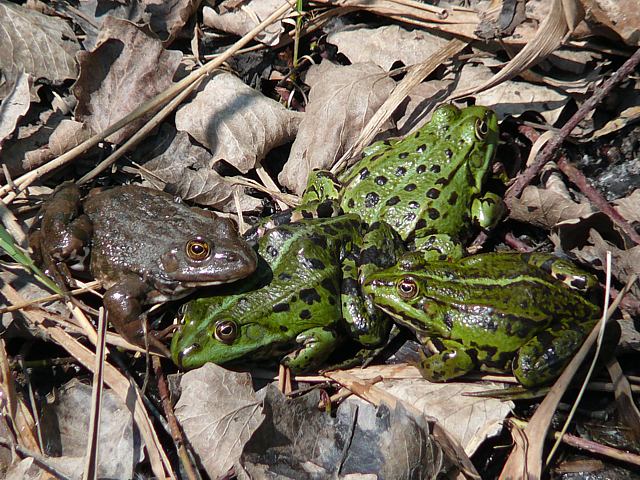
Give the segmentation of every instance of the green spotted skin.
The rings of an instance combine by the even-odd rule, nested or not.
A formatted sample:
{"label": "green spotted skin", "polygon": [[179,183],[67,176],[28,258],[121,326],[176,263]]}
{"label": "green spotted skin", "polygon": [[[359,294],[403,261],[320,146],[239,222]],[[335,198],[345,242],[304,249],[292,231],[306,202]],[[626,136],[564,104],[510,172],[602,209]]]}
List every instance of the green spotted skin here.
{"label": "green spotted skin", "polygon": [[577,273],[576,286],[582,289],[596,284],[595,280],[569,262],[546,254],[489,253],[470,257],[453,262],[437,261],[426,263],[419,256],[408,254],[392,267],[369,275],[364,281],[363,290],[375,304],[399,323],[411,329],[422,343],[431,340],[439,352],[423,359],[420,366],[422,374],[431,381],[445,381],[477,369],[494,372],[512,372],[520,383],[526,387],[541,385],[553,381],[580,346],[600,315],[599,308],[566,284],[550,275],[551,270],[566,279]]}
{"label": "green spotted skin", "polygon": [[365,222],[385,221],[393,227],[405,241],[414,242],[416,247],[422,249],[425,242],[433,244],[443,241],[462,242],[467,239],[473,225],[489,228],[496,224],[503,212],[501,200],[495,195],[483,192],[484,184],[490,172],[498,141],[498,124],[496,114],[486,107],[476,106],[459,109],[452,105],[442,105],[434,111],[431,120],[415,133],[401,140],[378,142],[367,148],[362,159],[335,180],[329,172],[320,171],[312,174],[302,200],[303,206],[331,198],[338,202],[343,212],[359,214]]}
{"label": "green spotted skin", "polygon": [[396,263],[401,250],[401,241],[390,227],[381,224],[366,228],[357,215],[344,215],[336,218],[307,219],[269,229],[259,238],[257,246],[260,263],[251,283],[245,283],[239,292],[237,284],[230,291],[221,291],[219,295],[190,301],[183,308],[181,326],[174,336],[171,346],[172,359],[182,368],[195,368],[209,361],[219,364],[266,360],[279,361],[296,372],[316,370],[345,338],[352,338],[367,348],[377,346],[386,339],[391,323],[384,313],[361,296],[360,277]]}

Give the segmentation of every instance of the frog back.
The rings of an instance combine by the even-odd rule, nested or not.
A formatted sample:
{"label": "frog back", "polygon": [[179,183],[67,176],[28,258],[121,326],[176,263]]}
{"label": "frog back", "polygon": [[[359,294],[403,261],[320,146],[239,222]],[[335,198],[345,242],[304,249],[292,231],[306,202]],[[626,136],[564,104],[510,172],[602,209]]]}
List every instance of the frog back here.
{"label": "frog back", "polygon": [[[497,121],[493,112],[485,107],[471,107],[462,110],[450,105],[444,105],[435,111],[432,119],[415,133],[399,141],[377,143],[371,146],[361,161],[339,179],[345,184],[341,205],[346,212],[358,212],[368,224],[379,219],[391,224],[405,241],[413,234],[423,236],[432,233],[442,233],[457,237],[471,222],[470,210],[473,199],[479,195],[491,161],[497,141]],[[484,136],[478,138],[477,127],[479,121],[486,118],[485,124],[491,125]]]}

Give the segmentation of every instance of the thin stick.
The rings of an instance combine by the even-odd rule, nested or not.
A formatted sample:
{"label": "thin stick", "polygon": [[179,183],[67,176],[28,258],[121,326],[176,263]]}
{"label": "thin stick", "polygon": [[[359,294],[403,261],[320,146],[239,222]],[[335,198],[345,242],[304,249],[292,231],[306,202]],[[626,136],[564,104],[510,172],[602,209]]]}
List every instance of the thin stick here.
{"label": "thin stick", "polygon": [[543,166],[552,159],[557,150],[564,141],[583,118],[599,103],[610,93],[614,86],[624,79],[637,67],[640,62],[640,47],[602,86],[594,92],[593,96],[583,103],[577,111],[552,139],[548,142],[536,160],[518,177],[514,183],[508,190],[505,196],[506,198],[519,196],[523,190],[538,174]]}

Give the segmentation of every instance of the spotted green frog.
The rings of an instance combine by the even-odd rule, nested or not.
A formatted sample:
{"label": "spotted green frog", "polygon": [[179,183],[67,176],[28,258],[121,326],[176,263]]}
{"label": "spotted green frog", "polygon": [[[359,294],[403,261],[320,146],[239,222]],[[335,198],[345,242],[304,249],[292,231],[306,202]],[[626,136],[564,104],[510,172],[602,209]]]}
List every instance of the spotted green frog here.
{"label": "spotted green frog", "polygon": [[265,232],[258,242],[257,247],[260,264],[256,273],[241,285],[232,285],[215,296],[195,299],[187,303],[182,310],[180,328],[174,335],[171,346],[172,359],[182,368],[195,368],[209,361],[220,364],[277,359],[296,372],[316,370],[345,339],[351,338],[366,348],[374,348],[386,339],[390,325],[389,319],[367,299],[361,295],[361,278],[379,269],[394,265],[403,249],[401,240],[389,226],[383,223],[376,223],[366,228],[357,215],[348,214],[333,218],[308,219],[276,227]]}
{"label": "spotted green frog", "polygon": [[392,267],[369,275],[364,281],[363,290],[377,306],[398,322],[413,331],[423,344],[430,340],[439,352],[424,358],[419,367],[424,377],[432,381],[443,381],[455,378],[476,369],[498,372],[512,372],[522,385],[530,387],[548,383],[557,377],[595,323],[600,309],[578,293],[578,289],[591,290],[597,283],[595,278],[577,268],[570,262],[545,254],[489,253],[470,257],[453,262],[437,261],[426,263],[419,256],[408,254]]}
{"label": "spotted green frog", "polygon": [[[106,290],[103,300],[109,319],[124,338],[135,344],[144,345],[144,335],[140,319],[143,305],[181,298],[197,287],[231,282],[249,275],[256,269],[257,261],[255,253],[248,243],[240,236],[234,223],[229,219],[214,217],[204,210],[190,208],[171,195],[157,190],[131,185],[102,190],[92,190],[84,200],[75,184],[67,183],[57,189],[50,200],[43,205],[40,216],[40,228],[31,235],[30,242],[38,259],[53,273],[68,262],[77,267],[82,265],[83,258],[90,250],[90,271]],[[159,340],[149,337],[150,344],[157,350],[169,353]]]}
{"label": "spotted green frog", "polygon": [[502,201],[496,194],[485,192],[484,184],[490,173],[498,141],[498,122],[495,113],[486,107],[476,106],[460,109],[446,103],[435,110],[430,121],[415,133],[403,139],[375,143],[366,149],[362,159],[337,178],[325,171],[313,172],[302,200],[302,209],[308,209],[315,205],[326,205],[327,200],[334,200],[344,212],[358,213],[365,222],[385,221],[397,231],[403,240],[426,252],[433,252],[432,258],[443,255],[450,257],[461,257],[463,253],[461,242],[467,240],[474,225],[484,228],[494,227],[503,213]]}

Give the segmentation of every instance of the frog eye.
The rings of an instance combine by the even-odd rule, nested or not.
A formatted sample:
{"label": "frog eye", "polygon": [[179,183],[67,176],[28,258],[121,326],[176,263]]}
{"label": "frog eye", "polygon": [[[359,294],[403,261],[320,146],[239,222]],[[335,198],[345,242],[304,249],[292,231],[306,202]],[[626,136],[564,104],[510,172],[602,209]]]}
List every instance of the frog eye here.
{"label": "frog eye", "polygon": [[215,338],[221,342],[225,344],[230,344],[234,341],[237,336],[237,326],[235,322],[228,320],[222,320],[217,322],[215,326]]}
{"label": "frog eye", "polygon": [[200,261],[205,260],[210,254],[210,248],[208,242],[198,237],[194,240],[191,240],[187,242],[185,250],[187,255],[191,260]]}
{"label": "frog eye", "polygon": [[397,283],[397,289],[398,293],[402,298],[406,299],[410,299],[416,296],[418,289],[416,282],[412,277],[406,277],[402,279]]}
{"label": "frog eye", "polygon": [[487,135],[489,132],[488,126],[487,122],[482,119],[478,118],[475,122],[475,134],[477,139],[480,140],[484,140]]}

